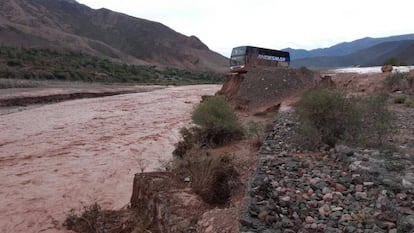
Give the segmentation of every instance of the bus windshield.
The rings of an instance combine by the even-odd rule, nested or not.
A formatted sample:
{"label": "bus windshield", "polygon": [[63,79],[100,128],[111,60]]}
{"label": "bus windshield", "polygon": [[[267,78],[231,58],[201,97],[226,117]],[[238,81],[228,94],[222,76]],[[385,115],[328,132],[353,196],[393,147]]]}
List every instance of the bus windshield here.
{"label": "bus windshield", "polygon": [[230,60],[230,66],[240,66],[245,64],[245,56],[241,55],[243,56],[232,57]]}
{"label": "bus windshield", "polygon": [[230,59],[230,67],[235,67],[244,66],[246,61],[246,52],[247,48],[246,46],[243,46],[239,47],[233,48]]}
{"label": "bus windshield", "polygon": [[231,56],[233,57],[234,56],[238,56],[247,54],[246,53],[246,46],[241,46],[243,47],[239,47],[233,48]]}

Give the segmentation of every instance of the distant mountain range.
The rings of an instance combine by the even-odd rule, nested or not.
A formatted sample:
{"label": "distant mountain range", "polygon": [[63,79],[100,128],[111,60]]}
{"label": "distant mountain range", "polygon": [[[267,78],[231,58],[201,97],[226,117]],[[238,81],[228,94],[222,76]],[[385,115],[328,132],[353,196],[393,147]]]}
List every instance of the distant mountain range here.
{"label": "distant mountain range", "polygon": [[31,47],[81,51],[92,55],[130,64],[142,64],[198,70],[224,71],[229,64],[224,56],[212,51],[195,36],[188,37],[177,32],[160,23],[133,17],[106,9],[94,10],[73,0],[0,0],[0,44],[6,46]]}
{"label": "distant mountain range", "polygon": [[[59,50],[73,50],[124,63],[140,65],[154,65],[158,67],[171,67],[202,71],[208,70],[221,72],[227,70],[228,66],[227,58],[211,50],[195,36],[185,36],[160,23],[133,17],[106,9],[94,10],[73,0],[0,0],[0,45],[6,46],[23,47],[48,48]],[[381,65],[388,58],[393,56],[408,64],[414,64],[414,34],[381,38],[365,38],[349,42],[341,43],[328,48],[309,50],[288,48],[284,50],[291,52],[292,67],[306,66],[311,68]]]}
{"label": "distant mountain range", "polygon": [[290,52],[292,61],[291,66],[296,67],[305,66],[311,68],[325,68],[336,67],[359,66],[367,66],[382,65],[385,60],[390,57],[395,57],[407,64],[414,64],[414,34],[406,34],[408,35],[403,35],[380,38],[366,38],[360,39],[350,42],[343,42],[328,48],[324,48],[311,50],[295,49],[288,48],[283,50]]}

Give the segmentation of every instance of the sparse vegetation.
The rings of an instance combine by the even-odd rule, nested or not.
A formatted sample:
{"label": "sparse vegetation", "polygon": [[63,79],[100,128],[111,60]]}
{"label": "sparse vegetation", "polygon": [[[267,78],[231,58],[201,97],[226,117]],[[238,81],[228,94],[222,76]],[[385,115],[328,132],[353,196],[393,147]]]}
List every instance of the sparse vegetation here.
{"label": "sparse vegetation", "polygon": [[212,155],[205,149],[195,146],[188,152],[184,158],[175,160],[174,170],[184,177],[190,177],[191,181],[191,186],[195,193],[199,195],[203,200],[205,202],[212,205],[222,205],[226,203],[234,190],[239,184],[239,175],[232,163],[233,159],[230,155]]}
{"label": "sparse vegetation", "polygon": [[[228,155],[213,155],[209,149],[226,144],[232,141],[242,139],[243,135],[243,130],[230,104],[222,97],[209,97],[199,104],[192,113],[192,121],[198,125],[189,129],[183,128],[181,132],[183,139],[177,144],[174,153],[175,157],[172,170],[181,177],[191,177],[191,188],[207,203],[213,205],[221,205],[226,204],[233,191],[239,184],[239,175],[234,166],[232,157]],[[256,127],[252,129],[252,133],[257,133],[259,126],[255,125]]]}
{"label": "sparse vegetation", "polygon": [[132,65],[117,63],[107,59],[103,59],[88,55],[83,53],[71,51],[59,51],[48,49],[24,48],[3,47],[0,47],[0,78],[7,79],[48,80],[73,81],[95,82],[108,83],[129,83],[150,84],[173,85],[196,84],[204,84],[221,83],[224,79],[221,74],[210,72],[202,72],[182,70],[173,68],[160,69],[155,66],[145,65]]}
{"label": "sparse vegetation", "polygon": [[392,115],[387,108],[387,101],[389,97],[387,93],[374,93],[366,96],[355,98],[353,104],[355,104],[359,111],[362,116],[362,126],[358,132],[359,136],[358,141],[354,141],[351,143],[364,146],[376,146],[389,147],[385,143],[387,138],[392,131]]}
{"label": "sparse vegetation", "polygon": [[249,121],[247,124],[246,131],[246,136],[249,137],[253,137],[260,138],[261,134],[261,132],[263,129],[263,125],[261,123],[253,121]]}
{"label": "sparse vegetation", "polygon": [[247,123],[245,135],[249,138],[253,138],[253,140],[252,145],[256,148],[260,148],[260,147],[262,143],[262,134],[264,126],[261,123],[253,121],[250,121]]}
{"label": "sparse vegetation", "polygon": [[409,96],[402,94],[395,96],[393,100],[394,103],[397,104],[402,104],[407,107],[412,107],[413,103],[413,102],[410,98]]}
{"label": "sparse vegetation", "polygon": [[393,100],[394,100],[393,102],[397,104],[402,104],[406,101],[407,97],[407,96],[402,94],[400,95],[395,96]]}
{"label": "sparse vegetation", "polygon": [[243,135],[243,130],[230,104],[226,101],[224,97],[219,96],[209,97],[197,106],[192,115],[192,121],[200,127],[199,136],[201,137],[199,141],[203,143],[211,146],[215,146],[222,145],[231,141],[241,139]]}
{"label": "sparse vegetation", "polygon": [[198,144],[203,143],[203,140],[201,136],[201,132],[200,128],[196,127],[192,127],[190,128],[182,128],[180,131],[181,137],[182,135],[182,140],[177,143],[174,152],[173,150],[173,155],[176,157],[180,158],[184,158],[187,152],[191,150],[194,146]]}
{"label": "sparse vegetation", "polygon": [[67,217],[63,225],[69,230],[72,230],[76,232],[96,232],[97,230],[97,222],[101,211],[101,207],[96,202],[95,204],[85,207],[84,208],[83,212],[79,215],[78,215],[73,212],[70,213]]}
{"label": "sparse vegetation", "polygon": [[332,147],[338,143],[357,144],[361,145],[382,144],[387,133],[390,129],[391,116],[385,106],[387,96],[381,94],[364,97],[347,97],[342,93],[336,90],[321,89],[317,89],[306,92],[294,107],[300,119],[301,124],[298,130],[298,141],[307,148],[312,149],[325,145]]}
{"label": "sparse vegetation", "polygon": [[395,72],[387,76],[384,81],[385,85],[389,91],[395,92],[396,91],[403,91],[407,90],[412,89],[414,88],[414,77],[409,75],[408,73]]}
{"label": "sparse vegetation", "polygon": [[129,210],[110,211],[102,210],[99,204],[96,203],[90,206],[84,207],[83,211],[79,214],[77,214],[72,211],[66,218],[63,224],[64,227],[69,230],[80,233],[94,233],[98,232],[119,233],[141,232],[145,232],[150,227],[148,222],[143,215],[133,210]]}
{"label": "sparse vegetation", "polygon": [[398,58],[394,57],[390,57],[384,61],[383,65],[401,66],[406,66],[406,63],[399,60]]}
{"label": "sparse vegetation", "polygon": [[338,142],[356,136],[356,129],[358,129],[360,124],[359,119],[358,112],[354,105],[340,92],[334,90],[322,89],[317,89],[305,93],[295,106],[295,109],[299,116],[301,121],[301,135],[306,138],[310,138],[314,140],[309,146],[311,147],[321,143],[333,146]]}
{"label": "sparse vegetation", "polygon": [[413,105],[413,101],[411,99],[407,98],[406,98],[404,102],[404,105],[407,107],[412,107]]}

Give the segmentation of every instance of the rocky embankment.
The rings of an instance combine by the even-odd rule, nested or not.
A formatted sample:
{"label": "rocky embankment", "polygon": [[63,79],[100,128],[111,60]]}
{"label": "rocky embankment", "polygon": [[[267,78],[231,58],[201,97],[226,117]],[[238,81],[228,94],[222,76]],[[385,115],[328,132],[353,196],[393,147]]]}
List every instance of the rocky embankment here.
{"label": "rocky embankment", "polygon": [[[249,202],[241,218],[240,232],[286,233],[301,232],[347,232],[351,233],[356,232],[362,233],[374,232],[403,233],[414,232],[414,165],[411,152],[414,136],[402,137],[406,141],[394,141],[395,145],[400,145],[394,150],[378,150],[338,146],[330,150],[310,153],[298,150],[293,139],[297,122],[292,111],[278,113],[273,130],[266,139],[259,154],[257,169],[250,184],[249,193]],[[395,115],[396,119],[395,128],[402,132],[414,134],[414,129],[409,120],[414,118],[413,108]]]}
{"label": "rocky embankment", "polygon": [[260,68],[248,70],[250,71],[245,74],[228,74],[222,88],[217,94],[225,96],[237,109],[247,111],[253,111],[271,108],[280,104],[282,100],[298,93],[314,85],[315,78],[317,74],[314,72],[305,68],[297,69],[286,69],[282,68],[270,69],[258,69]]}

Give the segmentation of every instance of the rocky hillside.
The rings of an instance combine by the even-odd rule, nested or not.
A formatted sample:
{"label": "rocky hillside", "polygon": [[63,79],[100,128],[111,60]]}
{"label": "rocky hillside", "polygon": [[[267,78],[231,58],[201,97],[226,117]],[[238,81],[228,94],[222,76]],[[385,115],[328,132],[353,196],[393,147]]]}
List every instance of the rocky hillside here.
{"label": "rocky hillside", "polygon": [[[275,122],[273,130],[264,143],[259,154],[257,170],[251,183],[249,200],[249,204],[241,218],[241,233],[254,232],[380,232],[414,232],[414,212],[412,206],[413,200],[414,176],[412,172],[414,162],[408,153],[392,151],[382,151],[375,149],[361,149],[342,146],[333,147],[329,152],[313,153],[297,153],[297,149],[292,142],[295,132],[295,128],[299,123],[292,112],[280,112]],[[396,127],[400,130],[404,130],[412,136],[413,125],[408,123],[407,119],[414,116],[412,108],[406,108],[403,113],[396,114]],[[403,149],[407,149],[413,146],[408,146]]]}
{"label": "rocky hillside", "polygon": [[40,47],[75,50],[84,52],[94,55],[132,64],[150,64],[189,69],[222,71],[228,66],[226,58],[212,51],[195,36],[187,37],[159,23],[133,17],[105,9],[94,10],[75,1],[59,0],[5,0],[0,2],[0,44],[7,46]]}
{"label": "rocky hillside", "polygon": [[[258,154],[256,171],[251,180],[248,194],[248,202],[240,220],[240,233],[255,232],[283,232],[287,233],[302,232],[366,232],[399,233],[414,232],[414,172],[413,174],[414,162],[412,155],[414,151],[414,125],[411,120],[414,116],[414,108],[395,102],[395,98],[403,93],[412,99],[413,87],[408,85],[397,93],[390,93],[389,99],[385,103],[391,114],[391,130],[386,136],[386,144],[374,146],[346,146],[340,143],[331,148],[325,147],[306,149],[299,144],[297,138],[303,135],[299,129],[306,123],[298,117],[298,112],[291,108],[287,108],[278,112],[272,128],[263,143]],[[332,79],[333,87],[350,95],[369,95],[378,90],[386,91],[386,75],[370,74],[359,75],[355,74],[335,74]],[[405,77],[414,77],[412,71]],[[371,86],[382,87],[376,90]],[[308,141],[313,139],[307,136]]]}

